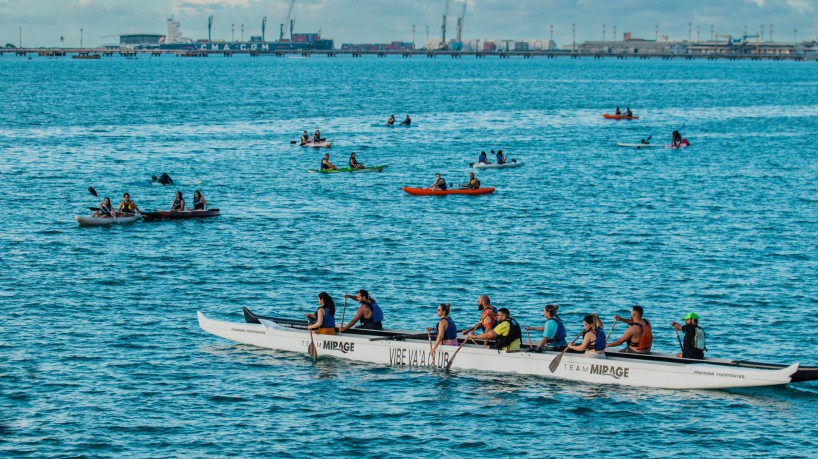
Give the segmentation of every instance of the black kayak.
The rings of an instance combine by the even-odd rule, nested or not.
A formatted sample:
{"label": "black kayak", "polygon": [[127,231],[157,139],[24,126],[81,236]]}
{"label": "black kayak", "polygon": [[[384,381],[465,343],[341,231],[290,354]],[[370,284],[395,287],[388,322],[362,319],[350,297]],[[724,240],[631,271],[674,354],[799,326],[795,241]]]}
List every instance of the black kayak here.
{"label": "black kayak", "polygon": [[191,219],[194,218],[203,218],[220,216],[220,209],[210,209],[208,210],[180,211],[166,211],[142,212],[143,220],[147,221],[166,220]]}

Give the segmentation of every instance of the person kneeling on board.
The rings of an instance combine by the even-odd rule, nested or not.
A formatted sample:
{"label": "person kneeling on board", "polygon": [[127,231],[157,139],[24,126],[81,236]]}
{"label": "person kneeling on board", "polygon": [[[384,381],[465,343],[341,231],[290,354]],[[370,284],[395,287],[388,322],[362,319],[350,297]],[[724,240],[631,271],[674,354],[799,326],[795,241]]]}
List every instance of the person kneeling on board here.
{"label": "person kneeling on board", "polygon": [[520,349],[522,341],[522,333],[521,328],[516,320],[510,317],[510,311],[506,308],[500,308],[497,312],[497,323],[492,330],[482,334],[475,335],[472,331],[466,336],[471,339],[496,339],[495,347],[499,350],[515,350]]}
{"label": "person kneeling on board", "polygon": [[[449,316],[451,308],[451,304],[440,304],[437,308],[437,315],[439,318],[438,324],[435,328],[437,333],[437,337],[432,350],[433,354],[437,350],[438,346],[442,344],[445,345],[458,346],[456,323]],[[427,332],[431,332],[432,328],[427,328]]]}
{"label": "person kneeling on board", "polygon": [[330,295],[325,292],[321,292],[318,296],[319,307],[314,314],[306,314],[308,321],[311,320],[315,322],[307,327],[308,330],[314,330],[317,334],[332,335],[336,335],[335,324],[335,307],[334,302]]}
{"label": "person kneeling on board", "polygon": [[624,318],[618,315],[614,317],[616,321],[621,321],[629,325],[621,337],[617,340],[608,343],[606,347],[614,347],[626,343],[626,347],[620,351],[625,352],[645,354],[650,353],[653,337],[650,322],[643,318],[643,308],[640,306],[633,306],[630,320]]}
{"label": "person kneeling on board", "polygon": [[345,325],[341,324],[340,332],[343,332],[353,327],[359,320],[361,324],[357,329],[367,329],[382,330],[382,322],[384,317],[381,309],[375,299],[370,297],[368,292],[362,289],[358,291],[356,296],[345,294],[343,298],[353,298],[361,304],[352,320]]}
{"label": "person kneeling on board", "polygon": [[323,170],[337,170],[338,168],[329,161],[330,154],[328,153],[327,152],[322,160],[320,169]]}
{"label": "person kneeling on board", "polygon": [[583,322],[584,331],[582,333],[583,340],[579,345],[569,344],[568,349],[573,351],[584,352],[586,357],[597,358],[605,358],[606,339],[601,322],[596,314],[591,314],[584,317]]}
{"label": "person kneeling on board", "polygon": [[537,350],[558,351],[562,351],[567,347],[566,336],[566,330],[562,321],[557,315],[559,306],[555,305],[547,305],[544,310],[543,314],[546,319],[544,327],[535,327],[525,326],[526,331],[530,330],[543,331],[543,337],[541,341],[537,346]]}
{"label": "person kneeling on board", "polygon": [[704,352],[706,351],[705,336],[705,332],[698,324],[699,315],[691,312],[684,317],[685,326],[672,321],[671,324],[677,331],[677,336],[679,331],[685,332],[682,348],[682,353],[676,355],[679,358],[704,359]]}

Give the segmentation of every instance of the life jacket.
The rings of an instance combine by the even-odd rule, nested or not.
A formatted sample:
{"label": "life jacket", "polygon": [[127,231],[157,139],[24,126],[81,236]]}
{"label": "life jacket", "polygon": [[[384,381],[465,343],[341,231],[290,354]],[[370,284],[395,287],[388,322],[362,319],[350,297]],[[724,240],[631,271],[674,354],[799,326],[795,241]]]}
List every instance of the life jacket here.
{"label": "life jacket", "polygon": [[[604,331],[599,327],[596,332],[596,340],[589,342],[589,347],[593,346],[593,350],[598,351],[605,351],[607,344],[606,337]],[[583,338],[584,336],[589,331],[587,331],[583,333]]]}
{"label": "life jacket", "polygon": [[372,313],[370,319],[361,318],[361,323],[378,323],[382,322],[383,318],[383,313],[376,301],[372,301],[372,304],[363,303],[363,305],[369,309]]}
{"label": "life jacket", "polygon": [[444,333],[443,339],[448,340],[452,340],[457,338],[457,332],[455,323],[452,318],[446,316],[447,325],[446,329]]}
{"label": "life jacket", "polygon": [[[322,323],[321,328],[334,328],[336,325],[336,323],[334,315],[330,313],[330,309],[327,307],[323,307],[325,313],[323,319]],[[319,308],[315,313],[316,319],[318,316],[318,311],[323,308]]]}
{"label": "life jacket", "polygon": [[487,316],[491,316],[489,318],[491,327],[493,328],[496,322],[496,314],[497,310],[492,305],[490,308],[484,309],[481,315],[480,323],[480,327],[484,333],[486,331],[486,327],[484,322],[485,322]]}
{"label": "life jacket", "polygon": [[481,154],[478,159],[478,163],[487,163],[487,155],[485,154]]}
{"label": "life jacket", "polygon": [[200,198],[194,197],[194,201],[193,199],[194,205],[194,210],[200,210],[204,209],[204,204],[202,199]]}
{"label": "life jacket", "polygon": [[504,336],[497,336],[496,343],[498,349],[503,349],[508,347],[516,340],[520,340],[522,343],[522,335],[521,328],[516,320],[517,319],[510,318],[506,320],[510,325],[508,334]]}
{"label": "life jacket", "polygon": [[122,211],[125,213],[133,213],[134,209],[134,205],[133,201],[126,203],[125,204],[123,200],[124,205],[122,207]]}
{"label": "life jacket", "polygon": [[632,323],[642,329],[642,334],[640,339],[638,343],[634,344],[635,343],[628,342],[628,347],[635,347],[639,351],[650,351],[653,341],[652,328],[649,322],[645,319],[646,326],[644,327],[637,322]]}
{"label": "life jacket", "polygon": [[706,351],[706,338],[704,330],[696,324],[696,329],[694,337],[693,344],[694,348],[704,351]]}
{"label": "life jacket", "polygon": [[183,210],[182,207],[182,200],[180,199],[175,199],[173,202],[172,206],[172,210]]}
{"label": "life jacket", "polygon": [[555,335],[553,339],[548,339],[547,344],[554,342],[564,341],[567,335],[567,333],[563,323],[559,317],[556,316],[549,319],[546,323],[551,320],[556,321],[557,325],[557,330]]}

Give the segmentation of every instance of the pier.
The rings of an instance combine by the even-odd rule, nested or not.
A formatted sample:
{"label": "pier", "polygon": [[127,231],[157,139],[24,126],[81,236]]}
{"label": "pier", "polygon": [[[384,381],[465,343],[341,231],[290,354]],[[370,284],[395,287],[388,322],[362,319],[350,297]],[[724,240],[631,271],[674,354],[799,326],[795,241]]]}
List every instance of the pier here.
{"label": "pier", "polygon": [[234,55],[246,55],[252,57],[280,57],[297,56],[306,58],[316,56],[332,58],[343,56],[353,58],[361,58],[368,56],[379,58],[399,57],[404,58],[452,58],[471,57],[480,59],[487,58],[554,59],[558,58],[581,59],[626,59],[649,60],[653,59],[668,60],[732,60],[755,61],[818,61],[818,50],[808,47],[802,54],[793,52],[777,54],[709,52],[700,48],[690,47],[685,53],[624,53],[578,50],[573,52],[564,50],[540,51],[457,51],[453,50],[375,51],[347,50],[336,49],[330,50],[274,50],[264,51],[248,49],[192,49],[188,50],[116,48],[0,48],[0,56],[7,54],[18,56],[36,56],[52,58],[71,56],[91,56],[135,58],[139,56],[154,57],[170,56],[203,58],[213,56],[230,57]]}

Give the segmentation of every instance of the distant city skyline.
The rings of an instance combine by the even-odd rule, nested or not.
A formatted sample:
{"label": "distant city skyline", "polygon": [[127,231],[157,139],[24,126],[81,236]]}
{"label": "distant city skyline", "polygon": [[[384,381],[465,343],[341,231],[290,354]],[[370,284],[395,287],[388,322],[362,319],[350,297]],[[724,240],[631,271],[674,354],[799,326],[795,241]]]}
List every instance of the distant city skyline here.
{"label": "distant city skyline", "polygon": [[[554,26],[554,40],[562,47],[570,45],[575,36],[577,42],[602,39],[605,25],[605,38],[621,40],[623,33],[630,32],[634,38],[655,39],[657,34],[673,40],[709,39],[712,24],[716,33],[737,36],[761,32],[763,27],[764,39],[768,40],[772,23],[775,42],[815,40],[818,27],[814,0],[689,0],[685,1],[649,0],[469,0],[464,23],[463,39],[547,40],[551,37],[550,24]],[[195,39],[207,38],[207,17],[214,16],[213,39],[240,40],[244,26],[243,38],[261,34],[262,17],[267,17],[267,40],[278,38],[279,26],[286,18],[291,0],[0,0],[0,45],[21,43],[25,47],[56,46],[79,46],[81,30],[85,47],[116,42],[116,35],[134,33],[165,34],[165,20],[172,15],[180,22],[183,35]],[[395,41],[411,42],[413,24],[415,28],[414,41],[419,47],[425,43],[427,26],[430,38],[440,38],[445,0],[296,0],[294,10],[296,33],[321,32],[324,37],[334,39],[336,48],[343,43],[381,43]],[[447,38],[454,37],[456,20],[463,8],[462,1],[450,0]],[[576,34],[572,34],[572,24],[576,24]]]}

